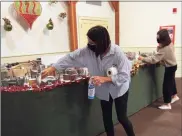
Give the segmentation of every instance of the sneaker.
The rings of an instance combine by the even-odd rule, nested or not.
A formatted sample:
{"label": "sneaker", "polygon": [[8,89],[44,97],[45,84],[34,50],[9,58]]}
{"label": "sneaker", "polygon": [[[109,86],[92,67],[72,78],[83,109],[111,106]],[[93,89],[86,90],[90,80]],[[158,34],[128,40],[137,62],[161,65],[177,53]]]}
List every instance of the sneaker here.
{"label": "sneaker", "polygon": [[161,105],[163,106],[159,106],[158,108],[164,110],[170,110],[171,109],[171,105]]}
{"label": "sneaker", "polygon": [[177,96],[175,97],[173,97],[171,101],[171,103],[173,103],[179,100],[179,97]]}

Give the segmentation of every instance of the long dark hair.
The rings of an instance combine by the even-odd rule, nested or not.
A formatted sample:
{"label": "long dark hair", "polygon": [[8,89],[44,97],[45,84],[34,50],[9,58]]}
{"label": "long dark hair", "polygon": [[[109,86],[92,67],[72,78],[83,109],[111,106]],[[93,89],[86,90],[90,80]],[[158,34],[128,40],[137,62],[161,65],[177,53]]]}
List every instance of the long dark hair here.
{"label": "long dark hair", "polygon": [[88,30],[90,31],[87,32],[87,36],[96,44],[96,55],[98,58],[98,55],[103,55],[107,50],[110,46],[111,42],[109,34],[106,28],[102,26],[98,25],[99,26],[95,26]]}
{"label": "long dark hair", "polygon": [[170,37],[167,29],[162,29],[157,32],[158,37],[158,41],[161,45],[163,47],[167,46],[171,44],[171,38]]}

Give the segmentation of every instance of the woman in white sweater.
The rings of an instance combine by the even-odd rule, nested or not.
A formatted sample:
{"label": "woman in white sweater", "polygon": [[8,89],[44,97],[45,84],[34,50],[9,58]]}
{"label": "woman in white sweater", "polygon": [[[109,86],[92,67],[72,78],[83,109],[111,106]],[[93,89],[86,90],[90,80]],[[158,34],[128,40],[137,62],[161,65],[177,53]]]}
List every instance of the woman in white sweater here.
{"label": "woman in white sweater", "polygon": [[179,97],[177,96],[177,92],[175,80],[175,73],[177,69],[177,64],[175,55],[174,50],[174,46],[171,41],[168,31],[165,29],[161,29],[163,30],[159,30],[157,34],[157,41],[159,44],[158,49],[157,47],[157,52],[155,55],[147,57],[139,57],[139,60],[141,60],[146,63],[155,64],[159,62],[160,61],[164,64],[165,68],[165,71],[163,85],[163,95],[164,103],[163,105],[159,107],[159,109],[166,110],[172,109],[171,108],[171,103],[173,103],[179,100]]}

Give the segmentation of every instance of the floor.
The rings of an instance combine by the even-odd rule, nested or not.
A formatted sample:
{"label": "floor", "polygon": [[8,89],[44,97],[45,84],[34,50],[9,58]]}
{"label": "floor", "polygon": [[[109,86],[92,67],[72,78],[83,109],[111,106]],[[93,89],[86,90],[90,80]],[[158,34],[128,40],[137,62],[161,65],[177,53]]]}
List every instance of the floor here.
{"label": "floor", "polygon": [[[159,99],[151,105],[130,117],[130,119],[133,124],[135,130],[136,136],[181,136],[182,134],[182,107],[181,100],[178,101],[172,105],[172,110],[168,111],[163,111],[156,108],[156,107],[162,103],[162,99]],[[126,136],[126,135],[121,125],[119,124],[115,126],[115,136]],[[177,86],[180,98],[182,99],[181,95],[182,89],[182,84],[181,79],[179,79],[175,82],[177,82]],[[106,136],[106,134],[102,134],[99,136]]]}

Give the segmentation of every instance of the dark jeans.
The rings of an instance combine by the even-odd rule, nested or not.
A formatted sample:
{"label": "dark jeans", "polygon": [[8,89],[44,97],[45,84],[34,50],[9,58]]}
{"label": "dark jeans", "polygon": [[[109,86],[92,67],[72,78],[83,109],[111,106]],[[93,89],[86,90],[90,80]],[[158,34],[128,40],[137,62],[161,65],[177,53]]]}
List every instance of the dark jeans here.
{"label": "dark jeans", "polygon": [[[115,104],[116,111],[117,115],[117,117],[120,123],[121,123],[125,130],[127,134],[127,136],[135,136],[133,129],[133,127],[127,116],[127,106],[128,96],[128,92],[126,92],[123,96],[119,97],[114,100]],[[103,119],[105,130],[107,134],[107,136],[114,136],[114,128],[112,118],[112,110],[113,100],[111,96],[110,97],[109,101],[107,101],[101,100],[101,105],[103,117]]]}
{"label": "dark jeans", "polygon": [[177,64],[176,66],[168,67],[165,68],[164,80],[163,83],[163,95],[164,103],[170,103],[171,101],[171,97],[176,94],[177,94],[176,84],[175,79],[175,73],[177,69]]}

